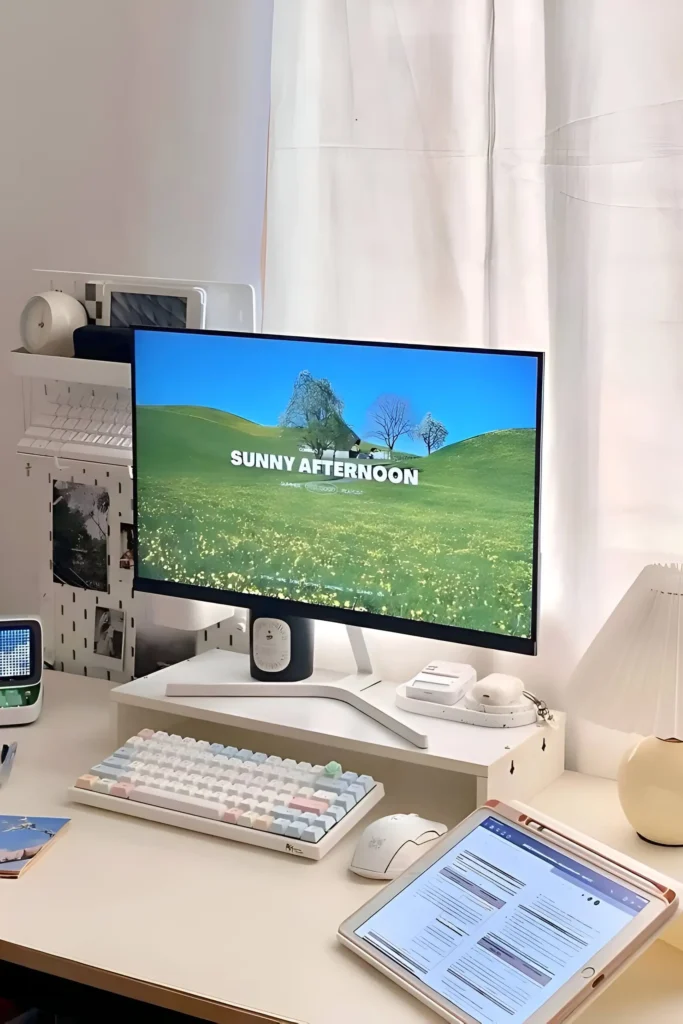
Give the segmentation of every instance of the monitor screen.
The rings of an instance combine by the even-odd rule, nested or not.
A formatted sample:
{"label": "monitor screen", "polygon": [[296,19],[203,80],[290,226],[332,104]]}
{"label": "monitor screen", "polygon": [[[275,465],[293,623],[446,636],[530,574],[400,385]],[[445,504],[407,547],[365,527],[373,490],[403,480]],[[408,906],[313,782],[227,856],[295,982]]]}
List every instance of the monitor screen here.
{"label": "monitor screen", "polygon": [[33,669],[31,655],[31,631],[27,628],[0,629],[0,679],[22,679],[32,675]]}
{"label": "monitor screen", "polygon": [[535,652],[535,630],[542,355],[531,353],[152,329],[135,331],[134,387],[135,505],[137,543],[135,585],[139,590],[244,605],[260,611],[296,614],[530,653]]}

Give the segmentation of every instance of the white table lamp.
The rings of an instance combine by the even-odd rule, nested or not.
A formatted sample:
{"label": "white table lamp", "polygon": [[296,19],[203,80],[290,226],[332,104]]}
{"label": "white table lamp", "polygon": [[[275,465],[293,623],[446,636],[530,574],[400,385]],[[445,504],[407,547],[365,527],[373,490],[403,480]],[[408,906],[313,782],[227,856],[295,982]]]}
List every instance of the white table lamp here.
{"label": "white table lamp", "polygon": [[568,690],[569,708],[582,717],[602,726],[645,736],[623,760],[618,772],[618,790],[623,809],[629,821],[642,839],[669,847],[683,845],[683,565],[652,565],[645,567],[614,610],[584,655],[571,678]]}

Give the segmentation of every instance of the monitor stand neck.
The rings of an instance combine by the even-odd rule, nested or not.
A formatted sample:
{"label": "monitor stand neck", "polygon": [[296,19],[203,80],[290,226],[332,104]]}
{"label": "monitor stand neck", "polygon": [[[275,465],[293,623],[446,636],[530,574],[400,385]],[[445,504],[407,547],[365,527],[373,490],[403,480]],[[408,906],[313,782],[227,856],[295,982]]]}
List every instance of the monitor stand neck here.
{"label": "monitor stand neck", "polygon": [[375,682],[379,682],[379,676],[374,675],[371,657],[365,639],[362,628],[358,626],[347,625],[346,630],[356,665],[357,677],[345,677],[351,680],[357,678],[359,682],[364,682],[363,689],[368,685],[374,685]]}

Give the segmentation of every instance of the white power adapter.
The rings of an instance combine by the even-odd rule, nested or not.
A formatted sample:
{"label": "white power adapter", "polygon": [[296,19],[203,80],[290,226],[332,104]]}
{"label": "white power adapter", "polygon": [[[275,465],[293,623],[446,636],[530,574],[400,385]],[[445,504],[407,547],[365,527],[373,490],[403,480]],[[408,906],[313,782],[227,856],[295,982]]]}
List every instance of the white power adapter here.
{"label": "white power adapter", "polygon": [[432,661],[405,685],[405,695],[411,698],[428,702],[451,706],[457,703],[469,687],[476,683],[476,671],[471,665],[460,663],[454,663],[443,661]]}

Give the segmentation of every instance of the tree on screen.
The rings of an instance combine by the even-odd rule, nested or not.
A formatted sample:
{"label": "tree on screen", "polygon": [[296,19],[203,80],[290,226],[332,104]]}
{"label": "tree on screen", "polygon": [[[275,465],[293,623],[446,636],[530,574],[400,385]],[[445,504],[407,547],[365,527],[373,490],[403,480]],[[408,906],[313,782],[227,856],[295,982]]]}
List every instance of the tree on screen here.
{"label": "tree on screen", "polygon": [[448,431],[443,423],[433,418],[431,413],[427,413],[419,425],[415,428],[414,435],[417,439],[422,440],[426,446],[428,455],[435,451],[443,446],[448,435]]}
{"label": "tree on screen", "polygon": [[301,430],[301,439],[314,453],[317,458],[321,458],[325,451],[331,449],[335,451],[349,446],[355,436],[343,419],[343,402],[335,393],[329,381],[323,378],[316,380],[309,371],[302,371],[296,379],[288,405],[280,420],[282,426]]}
{"label": "tree on screen", "polygon": [[397,395],[391,394],[385,394],[378,397],[370,409],[369,415],[372,428],[368,436],[380,439],[392,452],[400,436],[409,435],[414,431],[414,424],[409,401]]}

